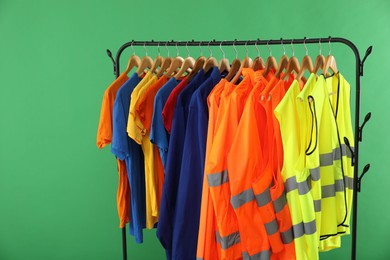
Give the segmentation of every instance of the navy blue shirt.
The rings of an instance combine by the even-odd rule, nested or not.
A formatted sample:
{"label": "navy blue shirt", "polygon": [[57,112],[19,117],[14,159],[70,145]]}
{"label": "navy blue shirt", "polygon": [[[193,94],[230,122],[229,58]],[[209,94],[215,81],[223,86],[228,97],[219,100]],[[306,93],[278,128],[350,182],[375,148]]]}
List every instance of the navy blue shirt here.
{"label": "navy blue shirt", "polygon": [[184,143],[186,122],[190,100],[193,93],[206,79],[206,76],[202,68],[195,76],[182,92],[179,94],[175,108],[173,117],[166,164],[165,171],[165,176],[161,201],[158,226],[156,234],[162,244],[166,250],[167,259],[172,259],[172,245],[173,229],[175,221],[174,217],[175,213],[175,208],[177,193],[177,187],[180,176],[181,161]]}
{"label": "navy blue shirt", "polygon": [[200,214],[202,191],[205,159],[208,122],[208,111],[207,98],[214,87],[221,79],[221,75],[217,67],[214,67],[209,78],[193,93],[190,103],[184,142],[184,148],[182,154],[180,176],[176,203],[175,220],[173,234],[173,244],[172,249],[173,255],[172,259],[196,259],[196,255]]}
{"label": "navy blue shirt", "polygon": [[130,100],[131,93],[141,80],[135,72],[123,85],[118,91],[115,99],[113,111],[113,134],[111,150],[114,155],[121,160],[125,160],[129,183],[130,185],[130,202],[131,206],[130,221],[130,234],[134,236],[137,243],[143,243],[143,234],[142,230],[145,226],[146,217],[145,180],[144,163],[144,158],[141,146],[128,136],[126,128],[128,119]]}
{"label": "navy blue shirt", "polygon": [[160,155],[164,169],[166,164],[168,148],[169,139],[169,135],[165,128],[163,123],[162,112],[166,102],[170,94],[174,88],[181,82],[173,77],[168,80],[168,81],[157,93],[154,100],[154,106],[152,119],[150,133],[150,141],[154,144],[159,148]]}

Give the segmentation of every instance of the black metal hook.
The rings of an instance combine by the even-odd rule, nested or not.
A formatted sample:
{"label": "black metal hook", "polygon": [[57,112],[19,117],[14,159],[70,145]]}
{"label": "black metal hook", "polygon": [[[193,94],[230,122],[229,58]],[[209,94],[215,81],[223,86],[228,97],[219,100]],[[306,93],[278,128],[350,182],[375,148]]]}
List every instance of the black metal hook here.
{"label": "black metal hook", "polygon": [[114,59],[112,55],[112,52],[108,49],[107,48],[106,52],[108,56],[111,60],[113,64],[114,71],[114,75],[116,75],[116,64]]}
{"label": "black metal hook", "polygon": [[362,174],[358,177],[357,184],[357,191],[359,192],[361,191],[361,187],[362,179],[367,172],[368,172],[370,168],[370,164],[366,164],[364,168],[363,167],[363,171]]}
{"label": "black metal hook", "polygon": [[371,118],[371,112],[367,113],[364,119],[363,123],[359,128],[359,140],[361,143],[362,139],[363,129],[365,125]]}
{"label": "black metal hook", "polygon": [[351,166],[354,166],[355,164],[355,154],[353,149],[352,148],[348,138],[346,137],[344,137],[344,142],[349,150],[351,154]]}
{"label": "black metal hook", "polygon": [[368,56],[371,54],[373,46],[369,46],[367,49],[364,57],[360,64],[360,76],[363,76],[364,66],[364,64]]}

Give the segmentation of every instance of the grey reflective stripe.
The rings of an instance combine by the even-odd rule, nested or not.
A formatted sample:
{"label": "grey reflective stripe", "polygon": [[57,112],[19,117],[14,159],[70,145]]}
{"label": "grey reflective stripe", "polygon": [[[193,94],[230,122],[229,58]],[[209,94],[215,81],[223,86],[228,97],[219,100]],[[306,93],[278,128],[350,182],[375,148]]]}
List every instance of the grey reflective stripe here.
{"label": "grey reflective stripe", "polygon": [[306,223],[302,222],[293,226],[294,238],[299,238],[304,235],[310,235],[315,233],[316,231],[316,223],[314,219],[313,221]]}
{"label": "grey reflective stripe", "polygon": [[203,258],[198,258],[197,256],[196,260],[203,260]]}
{"label": "grey reflective stripe", "polygon": [[279,229],[278,226],[276,219],[273,219],[273,220],[269,222],[264,224],[268,235],[272,235],[276,233],[278,230]]}
{"label": "grey reflective stripe", "polygon": [[221,245],[221,248],[224,250],[228,249],[230,247],[235,245],[236,244],[240,243],[240,236],[239,232],[236,232],[229,235],[225,237],[221,237],[218,231],[217,230],[216,235],[217,243],[218,241]]}
{"label": "grey reflective stripe", "polygon": [[298,189],[298,191],[300,195],[304,195],[308,193],[311,189],[311,183],[310,179],[311,180],[310,176],[306,179],[307,180],[303,182],[299,182],[297,183]]}
{"label": "grey reflective stripe", "polygon": [[271,202],[271,198],[270,189],[268,188],[261,193],[255,196],[256,198],[257,205],[260,207],[264,206],[270,202]]}
{"label": "grey reflective stripe", "polygon": [[293,190],[297,189],[298,186],[296,180],[296,176],[293,176],[286,179],[285,184],[285,188],[286,192],[289,192]]}
{"label": "grey reflective stripe", "polygon": [[[352,155],[350,151],[346,145],[342,143],[341,147],[338,147],[332,150],[334,151],[330,152],[332,153],[320,154],[320,166],[327,166],[332,165],[334,160],[340,160],[341,158],[341,156],[347,156],[348,158],[352,158]],[[351,147],[352,150],[354,150],[354,147]]]}
{"label": "grey reflective stripe", "polygon": [[284,191],[279,198],[277,198],[274,202],[273,200],[273,205],[276,213],[278,213],[282,210],[283,210],[284,207],[287,203],[286,197]]}
{"label": "grey reflective stripe", "polygon": [[348,177],[349,176],[344,176],[344,180],[347,188],[353,190],[354,188],[354,178]]}
{"label": "grey reflective stripe", "polygon": [[291,228],[284,232],[280,232],[282,240],[284,244],[288,244],[292,242],[294,238],[293,232],[293,228],[291,226]]}
{"label": "grey reflective stripe", "polygon": [[320,167],[316,167],[318,168],[310,169],[310,175],[313,181],[317,181],[320,180]]}
{"label": "grey reflective stripe", "polygon": [[342,192],[345,190],[344,181],[345,180],[336,180],[334,184],[326,185],[325,185],[321,187],[322,194],[322,198],[326,198],[333,197],[336,195],[336,192]]}
{"label": "grey reflective stripe", "polygon": [[265,250],[250,256],[249,255],[247,252],[242,252],[243,260],[269,260],[271,256],[271,252],[269,250]]}
{"label": "grey reflective stripe", "polygon": [[321,200],[313,200],[314,204],[315,213],[316,212],[321,212]]}
{"label": "grey reflective stripe", "polygon": [[311,183],[312,177],[310,176],[308,176],[306,180],[302,182],[297,182],[296,180],[296,176],[293,176],[286,179],[285,184],[285,191],[288,192],[292,191],[293,190],[298,189],[298,191],[300,195],[304,195],[308,193],[311,189]]}
{"label": "grey reflective stripe", "polygon": [[245,204],[255,199],[255,197],[252,189],[250,188],[236,195],[231,197],[231,203],[234,209],[236,209]]}
{"label": "grey reflective stripe", "polygon": [[212,187],[216,187],[221,185],[229,181],[228,177],[228,173],[227,170],[224,170],[224,171],[216,173],[210,174],[207,175],[208,181],[209,186]]}

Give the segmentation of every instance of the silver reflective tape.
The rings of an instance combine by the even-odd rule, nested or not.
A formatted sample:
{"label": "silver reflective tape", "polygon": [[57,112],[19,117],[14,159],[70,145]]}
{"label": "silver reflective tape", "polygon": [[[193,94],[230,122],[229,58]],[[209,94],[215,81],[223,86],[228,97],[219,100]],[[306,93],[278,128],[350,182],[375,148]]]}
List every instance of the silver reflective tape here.
{"label": "silver reflective tape", "polygon": [[245,204],[255,199],[255,197],[252,189],[250,188],[236,195],[231,197],[231,203],[234,209],[236,209]]}
{"label": "silver reflective tape", "polygon": [[216,173],[210,174],[207,175],[208,181],[209,186],[212,187],[216,187],[221,185],[229,181],[228,177],[228,173],[227,170],[224,170],[224,171]]}
{"label": "silver reflective tape", "polygon": [[221,247],[224,251],[225,250],[239,243],[240,243],[240,236],[239,232],[236,232],[224,237],[221,237],[218,231],[217,230],[216,235],[217,243],[218,241],[221,245]]}
{"label": "silver reflective tape", "polygon": [[273,220],[269,222],[264,224],[268,235],[272,235],[276,233],[278,230],[279,229],[278,226],[276,219],[273,219]]}
{"label": "silver reflective tape", "polygon": [[286,196],[284,192],[283,192],[279,198],[277,198],[274,202],[273,200],[273,205],[276,213],[278,213],[283,210],[284,207],[287,203]]}
{"label": "silver reflective tape", "polygon": [[321,187],[322,194],[322,198],[326,198],[333,197],[336,195],[336,192],[343,192],[345,191],[344,180],[335,180],[335,184],[325,185]]}
{"label": "silver reflective tape", "polygon": [[345,191],[344,179],[343,181],[343,179],[341,180],[336,180],[335,183],[335,191],[338,192]]}
{"label": "silver reflective tape", "polygon": [[354,188],[354,178],[348,177],[349,176],[344,176],[344,180],[347,188],[353,190]]}
{"label": "silver reflective tape", "polygon": [[242,252],[242,254],[243,260],[251,260],[251,259],[248,253],[246,252]]}
{"label": "silver reflective tape", "polygon": [[318,168],[310,169],[310,175],[313,181],[318,181],[320,178],[320,167],[316,167]]}
{"label": "silver reflective tape", "polygon": [[333,153],[328,153],[324,154],[320,154],[320,166],[328,166],[333,164]]}
{"label": "silver reflective tape", "polygon": [[322,198],[326,198],[333,197],[335,196],[336,189],[335,191],[335,185],[333,184],[329,185],[325,185],[321,187],[322,194]]}
{"label": "silver reflective tape", "polygon": [[310,176],[306,179],[307,180],[303,182],[299,182],[297,183],[298,189],[298,191],[300,195],[304,195],[308,193],[311,189],[311,185],[310,178],[311,180]]}
{"label": "silver reflective tape", "polygon": [[286,231],[282,232],[280,232],[282,240],[284,244],[288,244],[292,242],[294,238],[293,229],[293,227],[292,227]]}
{"label": "silver reflective tape", "polygon": [[271,202],[271,197],[270,190],[268,187],[267,189],[262,192],[263,193],[258,194],[255,196],[256,198],[257,205],[260,207],[264,206],[270,202]]}
{"label": "silver reflective tape", "polygon": [[293,190],[297,189],[298,186],[296,180],[296,176],[293,176],[286,179],[285,184],[285,191],[288,192],[292,191]]}
{"label": "silver reflective tape", "polygon": [[321,212],[321,200],[313,200],[315,212]]}
{"label": "silver reflective tape", "polygon": [[342,156],[341,151],[342,151],[340,147],[338,147],[334,149],[333,152],[333,160],[340,160]]}
{"label": "silver reflective tape", "polygon": [[203,258],[198,258],[197,256],[196,260],[203,260]]}
{"label": "silver reflective tape", "polygon": [[271,256],[271,251],[267,250],[265,250],[250,256],[249,255],[247,252],[242,252],[243,260],[269,260]]}
{"label": "silver reflective tape", "polygon": [[310,235],[315,233],[316,231],[316,223],[314,219],[313,221],[306,223],[302,222],[293,226],[294,238],[299,238],[303,236],[304,235]]}
{"label": "silver reflective tape", "polygon": [[[328,166],[333,164],[333,161],[342,159],[341,158],[341,156],[347,156],[348,158],[352,158],[352,155],[350,151],[346,145],[342,143],[341,147],[338,147],[332,150],[334,151],[330,152],[332,153],[320,154],[320,166]],[[351,148],[354,152],[354,147],[352,147]]]}

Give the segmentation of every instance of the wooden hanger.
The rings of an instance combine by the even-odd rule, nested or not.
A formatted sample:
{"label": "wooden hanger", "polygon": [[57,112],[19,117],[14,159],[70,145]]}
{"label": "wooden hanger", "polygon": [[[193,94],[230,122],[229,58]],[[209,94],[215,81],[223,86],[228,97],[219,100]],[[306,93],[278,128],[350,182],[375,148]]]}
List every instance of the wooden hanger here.
{"label": "wooden hanger", "polygon": [[236,57],[232,62],[230,70],[228,74],[225,78],[227,81],[231,81],[233,78],[238,72],[241,66],[241,61],[242,60],[238,59],[238,53],[234,43],[233,42],[233,46],[236,56]]}
{"label": "wooden hanger", "polygon": [[248,51],[247,44],[245,44],[246,51],[246,55],[243,60],[242,59],[241,65],[238,71],[230,82],[235,83],[236,83],[242,74],[243,69],[246,68],[251,68],[253,63],[252,59],[248,56]]}
{"label": "wooden hanger", "polygon": [[204,67],[204,63],[205,65],[207,59],[203,56],[200,56],[195,62],[195,63],[192,70],[189,74],[186,79],[188,82],[192,80],[192,78]]}
{"label": "wooden hanger", "polygon": [[149,69],[151,68],[153,64],[153,60],[148,55],[145,44],[144,43],[145,55],[141,60],[140,66],[138,68],[136,72],[138,75],[139,76],[140,76],[144,73],[145,69],[149,68]]}
{"label": "wooden hanger", "polygon": [[195,63],[195,59],[194,58],[190,56],[190,53],[187,46],[188,42],[187,41],[186,47],[188,55],[187,58],[185,58],[183,63],[180,69],[175,75],[174,77],[178,80],[186,71],[188,76],[189,74],[193,68]]}
{"label": "wooden hanger", "polygon": [[205,61],[207,62],[205,63],[203,68],[206,74],[212,67],[214,67],[218,66],[218,63],[216,59],[212,56],[212,52],[210,48],[210,42],[211,42],[210,40],[208,47],[210,54],[209,58]]}
{"label": "wooden hanger", "polygon": [[129,59],[127,66],[125,70],[125,73],[128,74],[131,70],[131,69],[135,67],[139,68],[140,64],[141,64],[141,60],[137,55],[133,54]]}
{"label": "wooden hanger", "polygon": [[260,54],[260,52],[258,48],[257,44],[255,44],[256,50],[257,48],[258,56],[254,59],[252,69],[255,71],[260,70],[264,70],[265,68],[264,60],[262,58]]}
{"label": "wooden hanger", "polygon": [[230,70],[230,64],[229,60],[225,57],[225,53],[222,48],[222,43],[221,41],[220,48],[220,49],[223,55],[222,54],[222,58],[219,62],[219,69],[220,73],[223,73],[225,70],[225,72],[229,72]]}
{"label": "wooden hanger", "polygon": [[331,38],[329,36],[329,53],[325,60],[325,65],[323,70],[323,74],[328,75],[329,75],[328,70],[330,69],[333,73],[337,73],[338,71],[338,70],[335,57],[332,55],[331,54],[330,40]]}
{"label": "wooden hanger", "polygon": [[289,59],[286,54],[283,54],[279,62],[278,67],[278,68],[275,73],[275,77],[279,78],[281,73],[286,69],[289,61]]}
{"label": "wooden hanger", "polygon": [[183,64],[184,60],[183,58],[179,56],[179,52],[176,44],[177,55],[172,61],[172,62],[165,75],[169,78],[173,77],[172,76],[176,75],[177,71],[180,69]]}
{"label": "wooden hanger", "polygon": [[311,58],[309,55],[305,55],[302,60],[301,66],[299,72],[297,76],[297,80],[300,80],[306,71],[306,70],[310,72],[311,74],[313,71],[313,66]]}
{"label": "wooden hanger", "polygon": [[158,43],[158,54],[154,60],[153,63],[152,67],[150,68],[150,72],[153,73],[157,73],[157,68],[161,66],[163,62],[164,59],[163,58],[160,54],[160,47]]}
{"label": "wooden hanger", "polygon": [[305,43],[306,39],[306,36],[304,39],[304,46],[306,50],[306,55],[303,57],[300,70],[297,76],[297,80],[300,80],[304,74],[306,70],[310,72],[311,74],[313,71],[313,66],[311,57],[308,54],[308,50]]}
{"label": "wooden hanger", "polygon": [[324,74],[329,75],[328,70],[330,69],[333,73],[337,73],[338,71],[338,70],[335,57],[331,54],[327,56],[325,60],[325,65],[323,71]]}
{"label": "wooden hanger", "polygon": [[195,60],[194,58],[189,56],[185,59],[180,69],[176,75],[174,77],[178,80],[184,73],[189,71],[188,75],[192,70],[194,66],[195,62]]}
{"label": "wooden hanger", "polygon": [[320,54],[316,57],[313,68],[313,73],[314,73],[318,74],[317,73],[319,70],[320,69],[323,71],[325,64],[325,57],[321,54]]}
{"label": "wooden hanger", "polygon": [[141,63],[141,59],[135,54],[135,50],[134,49],[133,44],[131,44],[131,47],[133,51],[133,55],[131,55],[128,61],[127,68],[126,66],[125,73],[127,74],[133,69],[131,68],[137,67],[137,68],[139,67]]}
{"label": "wooden hanger", "polygon": [[269,55],[266,61],[265,67],[264,69],[263,76],[266,77],[271,70],[274,69],[275,71],[278,70],[278,66],[276,60],[272,55],[272,51],[269,46],[269,40],[267,43],[267,47],[269,51]]}
{"label": "wooden hanger", "polygon": [[163,62],[160,67],[160,68],[157,72],[157,77],[161,77],[167,70],[170,66],[172,62],[173,59],[170,57],[169,53],[169,49],[167,47],[167,42],[165,47],[167,51],[167,57],[165,57]]}
{"label": "wooden hanger", "polygon": [[291,42],[292,52],[292,57],[290,57],[290,58],[287,65],[286,72],[283,77],[283,79],[287,79],[292,72],[295,71],[296,74],[299,74],[300,70],[300,63],[296,56],[295,58],[294,52],[293,43],[294,42]]}

